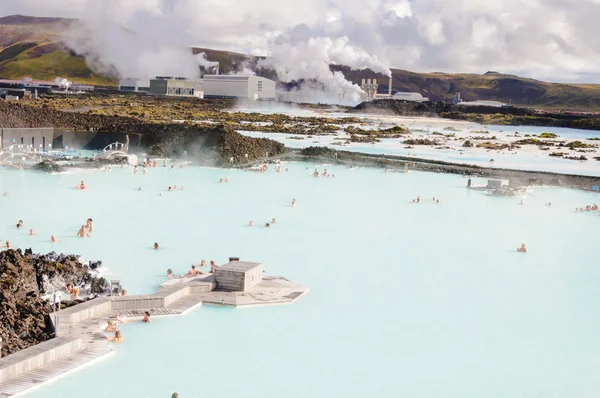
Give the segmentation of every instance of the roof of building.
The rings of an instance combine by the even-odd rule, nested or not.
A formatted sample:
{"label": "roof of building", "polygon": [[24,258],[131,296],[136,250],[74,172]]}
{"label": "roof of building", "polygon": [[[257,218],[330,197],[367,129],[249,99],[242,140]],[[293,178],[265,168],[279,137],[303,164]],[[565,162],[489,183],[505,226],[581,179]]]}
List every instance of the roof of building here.
{"label": "roof of building", "polygon": [[254,262],[238,261],[233,261],[219,267],[218,270],[230,271],[237,272],[245,272],[256,267],[261,266],[261,263]]}

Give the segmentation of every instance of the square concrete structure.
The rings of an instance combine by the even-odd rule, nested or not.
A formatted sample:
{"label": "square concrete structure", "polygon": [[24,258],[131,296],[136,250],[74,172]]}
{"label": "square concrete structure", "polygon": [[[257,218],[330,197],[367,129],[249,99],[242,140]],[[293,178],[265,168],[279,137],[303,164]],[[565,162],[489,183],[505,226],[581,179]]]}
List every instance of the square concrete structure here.
{"label": "square concrete structure", "polygon": [[202,86],[205,98],[241,98],[255,100],[259,99],[272,100],[276,99],[276,85],[274,81],[269,79],[257,76],[221,75],[205,75],[202,80]]}
{"label": "square concrete structure", "polygon": [[30,146],[38,150],[46,150],[50,149],[53,142],[54,134],[54,128],[2,128],[0,131],[1,142],[0,149],[4,149],[9,147],[12,145],[17,145]]}
{"label": "square concrete structure", "polygon": [[150,79],[140,79],[126,78],[119,80],[119,90],[121,91],[144,92],[148,92],[150,89]]}
{"label": "square concrete structure", "polygon": [[215,273],[215,280],[217,285],[217,289],[228,291],[236,291],[245,292],[258,284],[262,281],[262,264],[260,263],[237,261],[232,261],[218,268]]}
{"label": "square concrete structure", "polygon": [[509,184],[509,180],[488,180],[487,187],[489,189],[499,189],[503,186],[508,186]]}

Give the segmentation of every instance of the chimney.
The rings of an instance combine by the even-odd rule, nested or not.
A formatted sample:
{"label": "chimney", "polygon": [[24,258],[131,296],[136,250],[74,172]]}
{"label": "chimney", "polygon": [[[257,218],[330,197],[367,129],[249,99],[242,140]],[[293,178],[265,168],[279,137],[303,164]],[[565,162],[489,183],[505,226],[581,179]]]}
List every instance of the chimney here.
{"label": "chimney", "polygon": [[389,82],[389,84],[388,93],[390,97],[392,94],[392,76],[390,73]]}
{"label": "chimney", "polygon": [[366,85],[365,84],[365,79],[362,79],[362,86]]}
{"label": "chimney", "polygon": [[367,84],[371,85],[369,84],[371,84],[371,79],[367,79]]}

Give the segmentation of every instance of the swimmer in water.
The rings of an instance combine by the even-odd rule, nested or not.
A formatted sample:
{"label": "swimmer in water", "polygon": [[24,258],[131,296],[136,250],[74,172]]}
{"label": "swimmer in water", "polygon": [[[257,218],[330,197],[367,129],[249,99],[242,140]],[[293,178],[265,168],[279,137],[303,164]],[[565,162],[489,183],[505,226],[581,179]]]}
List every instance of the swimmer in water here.
{"label": "swimmer in water", "polygon": [[163,161],[163,167],[167,167],[167,161],[165,158]]}
{"label": "swimmer in water", "polygon": [[171,278],[173,274],[171,269],[169,268],[167,271],[167,277],[170,278]]}
{"label": "swimmer in water", "polygon": [[170,185],[168,188],[169,193],[170,191],[171,193],[172,188]]}
{"label": "swimmer in water", "polygon": [[5,247],[9,249],[12,248],[10,241],[6,241],[5,243]]}
{"label": "swimmer in water", "polygon": [[269,228],[270,226],[269,222],[268,224],[267,222],[265,225],[266,228]]}
{"label": "swimmer in water", "polygon": [[223,179],[221,179],[220,178],[219,183],[223,183]]}
{"label": "swimmer in water", "polygon": [[274,224],[276,223],[276,218],[272,218],[272,219],[271,223]]}
{"label": "swimmer in water", "polygon": [[138,191],[141,191],[143,189],[140,187],[139,186]]}
{"label": "swimmer in water", "polygon": [[183,185],[181,188],[182,192],[184,189]]}
{"label": "swimmer in water", "polygon": [[35,235],[34,230],[35,229],[30,229],[29,234],[30,236],[34,236]]}
{"label": "swimmer in water", "polygon": [[77,234],[78,237],[89,237],[89,233],[87,232],[85,224],[84,226],[83,224]]}
{"label": "swimmer in water", "polygon": [[520,202],[520,205],[524,205],[524,201],[522,199]]}
{"label": "swimmer in water", "polygon": [[80,289],[76,287],[77,288],[73,288],[71,296],[71,300],[77,300],[81,299],[79,297]]}
{"label": "swimmer in water", "polygon": [[440,202],[439,198],[438,200],[437,198],[436,203],[439,204]]}
{"label": "swimmer in water", "polygon": [[524,243],[520,246],[522,247],[517,248],[517,251],[523,253],[527,253],[527,249],[525,244]]}
{"label": "swimmer in water", "polygon": [[203,274],[203,272],[199,270],[196,269],[196,265],[192,265],[190,270],[188,271],[187,275],[189,276],[193,276]]}
{"label": "swimmer in water", "polygon": [[94,230],[93,226],[93,222],[91,218],[88,218],[86,222],[86,228],[91,232],[95,231]]}
{"label": "swimmer in water", "polygon": [[88,189],[87,188],[87,187],[83,180],[82,180],[80,184],[77,186],[75,187],[82,190]]}
{"label": "swimmer in water", "polygon": [[112,342],[119,343],[123,342],[124,340],[124,339],[121,334],[120,330],[116,330],[115,333],[114,337],[110,338],[107,338],[107,340]]}
{"label": "swimmer in water", "polygon": [[55,243],[57,242],[57,238],[53,235],[51,236],[51,240],[54,244]]}
{"label": "swimmer in water", "polygon": [[215,273],[218,267],[214,261],[212,260],[211,259],[210,264],[211,268],[210,273]]}
{"label": "swimmer in water", "polygon": [[229,182],[229,181],[228,177],[225,177],[224,182],[227,182],[225,183]]}
{"label": "swimmer in water", "polygon": [[159,249],[159,245],[156,241],[153,246],[154,249],[157,250]]}
{"label": "swimmer in water", "polygon": [[203,267],[207,267],[206,261],[205,260],[201,260],[200,266]]}
{"label": "swimmer in water", "polygon": [[19,228],[23,227],[23,221],[21,220],[20,219],[16,225],[18,229]]}
{"label": "swimmer in water", "polygon": [[73,292],[73,289],[71,284],[69,282],[66,286],[66,292],[70,294]]}
{"label": "swimmer in water", "polygon": [[295,207],[296,205],[296,201],[294,198],[292,201],[292,207]]}
{"label": "swimmer in water", "polygon": [[4,197],[9,196],[8,191],[6,191],[3,193],[3,196],[6,196]]}
{"label": "swimmer in water", "polygon": [[177,185],[174,185],[173,188],[175,190],[177,190]]}
{"label": "swimmer in water", "polygon": [[105,329],[103,330],[106,332],[114,332],[118,331],[116,322],[112,320],[107,320],[107,325]]}
{"label": "swimmer in water", "polygon": [[254,225],[253,221],[251,220],[249,224],[250,227],[253,227]]}
{"label": "swimmer in water", "polygon": [[147,310],[144,314],[144,318],[143,316],[142,322],[149,323],[151,322],[150,316],[150,312],[148,311]]}

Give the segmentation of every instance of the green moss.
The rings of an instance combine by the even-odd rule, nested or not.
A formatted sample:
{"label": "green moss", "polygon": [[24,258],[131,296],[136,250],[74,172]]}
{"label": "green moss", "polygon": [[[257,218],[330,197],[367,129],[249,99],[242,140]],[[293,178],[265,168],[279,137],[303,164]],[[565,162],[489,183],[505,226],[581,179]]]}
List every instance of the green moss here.
{"label": "green moss", "polygon": [[62,77],[82,83],[100,85],[116,85],[116,80],[92,72],[88,67],[84,58],[76,57],[67,52],[61,50],[57,50],[37,57],[32,57],[34,48],[19,54],[14,60],[5,62],[0,66],[0,75],[7,78],[16,79],[28,76],[42,80],[53,80],[57,77]]}

